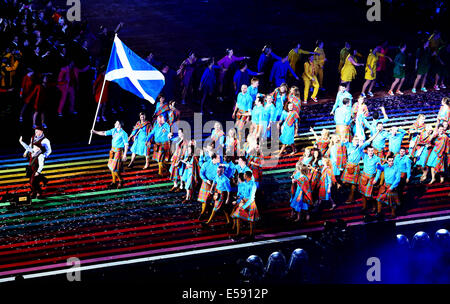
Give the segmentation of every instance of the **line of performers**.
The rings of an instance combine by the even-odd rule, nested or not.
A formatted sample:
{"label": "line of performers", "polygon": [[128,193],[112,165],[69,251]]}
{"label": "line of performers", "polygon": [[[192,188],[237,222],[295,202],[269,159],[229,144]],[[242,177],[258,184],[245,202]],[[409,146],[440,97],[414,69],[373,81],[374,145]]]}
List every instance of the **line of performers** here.
{"label": "line of performers", "polygon": [[[171,191],[186,191],[186,202],[193,201],[198,188],[197,202],[202,203],[201,217],[205,215],[209,202],[214,204],[208,223],[219,210],[224,212],[228,223],[232,216],[236,221],[235,225],[239,231],[239,219],[254,223],[259,217],[255,202],[255,194],[261,181],[264,158],[260,143],[269,140],[272,128],[278,132],[281,145],[277,155],[282,154],[288,145],[292,147],[292,155],[295,151],[294,141],[297,133],[300,108],[298,89],[294,87],[289,92],[284,84],[270,95],[252,94],[252,87],[242,86],[233,114],[236,119],[236,129],[231,129],[225,135],[220,123],[216,123],[206,147],[202,150],[194,140],[186,141],[182,128],[177,130],[177,136],[173,139],[173,124],[175,115],[168,115],[170,110],[177,114],[174,103],[164,112],[165,103],[161,98],[154,116],[156,120],[154,124],[147,122],[143,113],[129,137],[118,121],[114,129],[104,132],[92,131],[98,135],[113,135],[112,148],[108,164],[113,176],[113,186],[123,187],[123,181],[120,176],[121,164],[126,158],[129,140],[133,137],[131,167],[137,154],[147,157],[144,169],[149,166],[150,144],[153,140],[153,160],[157,162],[159,167],[158,173],[162,176],[166,162],[171,161],[169,172],[173,185]],[[309,210],[327,200],[332,203],[332,208],[336,207],[332,194],[333,189],[348,186],[350,193],[346,203],[354,203],[357,188],[362,195],[364,210],[380,213],[383,203],[391,205],[392,216],[396,216],[396,208],[405,185],[410,181],[412,168],[417,167],[424,172],[420,180],[425,181],[430,167],[433,184],[438,176],[443,183],[450,145],[447,133],[450,114],[448,98],[444,98],[438,116],[438,123],[434,129],[425,124],[425,116],[420,115],[408,131],[394,127],[389,130],[383,129],[389,118],[382,106],[383,119],[379,119],[378,112],[373,113],[372,120],[368,121],[369,112],[364,98],[360,97],[352,106],[352,95],[341,85],[332,111],[336,124],[336,132],[332,137],[326,128],[319,137],[311,128],[316,140],[314,149],[307,148],[297,164],[293,176],[291,205],[296,222],[309,217]],[[410,144],[408,148],[402,147],[402,141],[409,132]],[[272,102],[279,99],[283,94],[281,110]],[[249,131],[246,142],[242,140],[248,127]],[[370,131],[371,137],[366,141],[366,129]],[[370,210],[374,197],[378,204]],[[257,91],[257,78],[253,82]],[[362,159],[364,168],[359,167]]]}

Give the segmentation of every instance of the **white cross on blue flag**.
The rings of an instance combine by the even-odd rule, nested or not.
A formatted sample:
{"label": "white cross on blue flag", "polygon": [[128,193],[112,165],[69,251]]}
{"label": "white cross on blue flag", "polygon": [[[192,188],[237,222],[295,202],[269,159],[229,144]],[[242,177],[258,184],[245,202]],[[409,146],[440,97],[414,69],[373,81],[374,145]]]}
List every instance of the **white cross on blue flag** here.
{"label": "white cross on blue flag", "polygon": [[162,89],[165,83],[164,75],[155,68],[149,63],[137,55],[125,45],[122,42],[116,34],[114,41],[105,77],[106,80],[116,82],[119,86],[141,98],[145,99],[153,103]]}

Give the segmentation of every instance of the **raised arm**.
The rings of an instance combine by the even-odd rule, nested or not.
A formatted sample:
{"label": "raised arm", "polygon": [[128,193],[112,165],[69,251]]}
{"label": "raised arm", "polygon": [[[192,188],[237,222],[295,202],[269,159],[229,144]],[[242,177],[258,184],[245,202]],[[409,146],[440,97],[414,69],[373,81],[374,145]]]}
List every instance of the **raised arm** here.
{"label": "raised arm", "polygon": [[389,119],[385,109],[384,106],[381,106],[380,108],[382,112],[384,119],[385,120],[387,121]]}
{"label": "raised arm", "polygon": [[22,137],[22,135],[19,140],[19,143],[23,146],[26,151],[27,152],[33,153],[31,152],[33,151],[31,147],[23,142]]}
{"label": "raised arm", "polygon": [[367,146],[379,135],[380,131],[379,129],[375,134],[366,141],[362,146],[365,147]]}
{"label": "raised arm", "polygon": [[272,52],[269,54],[276,60],[281,60],[282,58],[274,53]]}
{"label": "raised arm", "polygon": [[312,127],[310,127],[310,131],[312,132],[314,136],[316,141],[319,141],[319,138],[316,133]]}

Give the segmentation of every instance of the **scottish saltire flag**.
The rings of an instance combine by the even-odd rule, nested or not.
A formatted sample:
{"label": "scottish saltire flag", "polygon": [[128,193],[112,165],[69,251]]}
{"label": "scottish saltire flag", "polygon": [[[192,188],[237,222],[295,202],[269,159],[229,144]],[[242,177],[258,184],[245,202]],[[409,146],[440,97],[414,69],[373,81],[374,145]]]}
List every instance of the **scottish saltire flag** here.
{"label": "scottish saltire flag", "polygon": [[106,80],[115,82],[124,89],[136,95],[153,103],[162,89],[165,83],[164,75],[155,68],[149,63],[137,55],[125,45],[122,42],[116,34],[114,41],[105,77]]}

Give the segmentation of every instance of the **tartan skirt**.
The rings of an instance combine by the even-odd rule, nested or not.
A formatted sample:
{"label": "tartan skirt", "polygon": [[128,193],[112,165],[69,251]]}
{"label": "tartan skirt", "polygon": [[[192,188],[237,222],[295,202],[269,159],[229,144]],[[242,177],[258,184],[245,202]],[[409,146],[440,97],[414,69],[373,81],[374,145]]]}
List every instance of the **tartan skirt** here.
{"label": "tartan skirt", "polygon": [[428,164],[426,163],[430,152],[428,148],[424,146],[420,147],[421,148],[416,149],[414,157],[418,158],[417,159],[415,165],[416,166],[424,167]]}
{"label": "tartan skirt", "polygon": [[331,193],[328,192],[328,186],[329,186],[325,180],[325,177],[324,179],[320,179],[319,184],[319,191],[318,195],[320,200],[330,200],[331,196]]}
{"label": "tartan skirt", "polygon": [[122,170],[122,162],[123,148],[111,148],[110,152],[109,153],[108,168],[113,172],[121,172]]}
{"label": "tartan skirt", "polygon": [[236,121],[235,125],[237,129],[243,129],[246,124],[248,121],[249,120],[249,116],[247,116],[241,115],[245,112],[241,110],[239,110],[236,115]]}
{"label": "tartan skirt", "polygon": [[380,187],[380,190],[376,200],[381,203],[384,203],[390,206],[394,206],[399,205],[399,201],[398,192],[397,190],[391,191],[387,191],[387,188],[391,185],[386,184],[386,185]]}
{"label": "tartan skirt", "polygon": [[321,179],[321,172],[318,170],[311,170],[309,175],[308,178],[310,180],[311,190],[314,192],[317,188]]}
{"label": "tartan skirt", "polygon": [[336,135],[337,135],[342,139],[346,138],[349,143],[350,141],[350,126],[346,125],[336,125]]}
{"label": "tartan skirt", "polygon": [[206,183],[207,182],[202,181],[201,188],[200,188],[197,201],[203,203],[209,202],[208,201],[210,197],[210,193],[211,185]]}
{"label": "tartan skirt", "polygon": [[445,170],[445,166],[443,165],[448,163],[447,162],[445,159],[445,155],[441,157],[433,150],[432,150],[429,157],[426,165],[434,168],[436,172],[441,173],[443,173]]}
{"label": "tartan skirt", "polygon": [[260,217],[255,201],[254,203],[253,201],[247,209],[243,209],[242,207],[238,206],[234,211],[231,216],[232,218],[241,219],[246,221],[253,222],[257,221],[261,218]]}
{"label": "tartan skirt", "polygon": [[170,175],[170,179],[173,181],[177,181],[181,180],[181,177],[183,173],[182,170],[182,163],[180,162],[175,163],[173,162],[169,170]]}
{"label": "tartan skirt", "polygon": [[258,166],[251,166],[252,173],[255,181],[256,182],[260,183],[262,179],[262,176],[263,172],[262,167]]}
{"label": "tartan skirt", "polygon": [[170,157],[170,143],[168,140],[167,142],[161,143],[154,143],[153,150],[153,157],[151,158],[157,162],[159,162],[168,161]]}
{"label": "tartan skirt", "polygon": [[214,204],[213,211],[216,212],[221,209],[222,206],[225,201],[226,197],[223,191],[218,190],[216,189],[214,194],[213,196]]}
{"label": "tartan skirt", "polygon": [[371,197],[373,192],[373,182],[375,178],[375,174],[368,174],[364,172],[361,173],[359,180],[359,191],[363,196],[367,197]]}
{"label": "tartan skirt", "polygon": [[357,185],[359,180],[360,168],[359,164],[357,164],[347,163],[343,174],[341,179],[343,183],[347,183]]}

